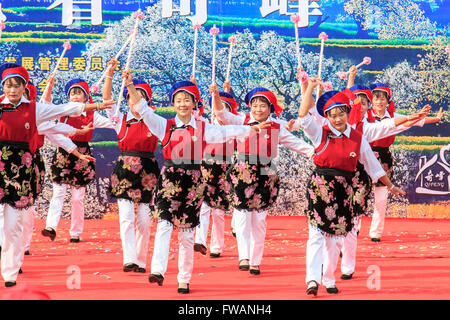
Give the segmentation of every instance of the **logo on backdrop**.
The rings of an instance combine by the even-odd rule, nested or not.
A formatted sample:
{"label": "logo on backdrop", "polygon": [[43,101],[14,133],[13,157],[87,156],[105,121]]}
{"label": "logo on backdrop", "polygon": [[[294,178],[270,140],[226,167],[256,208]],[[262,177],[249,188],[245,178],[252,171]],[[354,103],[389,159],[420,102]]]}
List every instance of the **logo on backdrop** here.
{"label": "logo on backdrop", "polygon": [[419,184],[415,190],[418,194],[441,195],[450,195],[450,166],[446,158],[446,152],[450,152],[450,144],[441,148],[440,152],[427,161],[426,155],[419,158],[419,169],[414,182]]}

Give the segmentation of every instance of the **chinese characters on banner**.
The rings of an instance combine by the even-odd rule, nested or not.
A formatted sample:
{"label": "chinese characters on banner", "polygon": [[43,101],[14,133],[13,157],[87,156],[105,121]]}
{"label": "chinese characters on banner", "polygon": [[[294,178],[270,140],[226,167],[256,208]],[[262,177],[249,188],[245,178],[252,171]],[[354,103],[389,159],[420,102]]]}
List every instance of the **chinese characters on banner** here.
{"label": "chinese characters on banner", "polygon": [[418,184],[415,190],[417,194],[442,195],[446,195],[450,194],[450,164],[447,162],[446,153],[450,151],[450,145],[441,148],[439,155],[435,155],[428,161],[426,156],[422,156],[419,160],[419,171],[416,176],[415,183]]}
{"label": "chinese characters on banner", "polygon": [[[62,25],[67,26],[72,25],[75,21],[90,20],[92,25],[98,25],[102,24],[102,0],[57,0],[46,9],[50,10],[62,5]],[[290,15],[297,14],[300,18],[299,27],[307,27],[309,24],[309,16],[322,16],[320,9],[319,0],[314,1],[310,0],[261,0],[262,2],[260,9],[263,18],[270,14],[279,11],[279,15]],[[172,17],[174,12],[178,12],[181,16],[185,16],[195,24],[203,25],[208,20],[208,15],[207,0],[195,0],[195,15],[191,14],[191,0],[179,0],[179,4],[176,8],[173,0],[161,0],[162,4],[162,18],[168,18]],[[82,15],[82,13],[90,13],[90,16]]]}

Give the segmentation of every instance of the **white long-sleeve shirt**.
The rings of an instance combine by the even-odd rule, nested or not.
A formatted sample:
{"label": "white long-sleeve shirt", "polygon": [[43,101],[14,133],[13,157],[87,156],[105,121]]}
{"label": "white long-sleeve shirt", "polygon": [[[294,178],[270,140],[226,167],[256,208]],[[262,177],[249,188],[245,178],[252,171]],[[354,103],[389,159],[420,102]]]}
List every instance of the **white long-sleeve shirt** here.
{"label": "white long-sleeve shirt", "polygon": [[[314,148],[310,145],[301,139],[295,136],[286,129],[285,128],[286,122],[283,120],[273,119],[270,115],[266,121],[272,121],[280,124],[280,130],[278,143],[285,146],[290,149],[307,157],[311,158],[314,153]],[[239,113],[241,114],[236,115],[230,112],[225,108],[220,111],[216,111],[216,117],[225,124],[239,125],[243,125],[246,117],[245,114]],[[250,118],[249,123],[255,122],[259,123],[259,121],[256,121],[250,113]]]}
{"label": "white long-sleeve shirt", "polygon": [[66,150],[69,153],[73,152],[77,146],[73,142],[68,136],[70,136],[76,133],[77,129],[69,125],[62,123],[56,123],[53,121],[47,121],[38,125],[38,133],[47,137],[51,143]]}
{"label": "white long-sleeve shirt", "polygon": [[[360,149],[359,162],[363,165],[365,170],[370,176],[375,183],[378,179],[386,174],[382,168],[380,163],[375,156],[368,142],[364,136],[362,136],[361,144]],[[307,136],[312,142],[316,149],[320,144],[322,139],[322,128],[313,118],[310,114],[309,114],[304,117],[299,119],[300,124],[304,129],[304,131]],[[333,126],[329,125],[330,129],[334,135],[339,136],[343,133],[346,137],[350,137],[351,128],[348,124],[346,130],[342,133],[335,129]]]}
{"label": "white long-sleeve shirt", "polygon": [[[204,139],[206,143],[222,143],[233,138],[246,137],[250,134],[251,130],[250,126],[235,125],[225,126],[215,125],[205,122],[205,126]],[[153,109],[149,108],[145,99],[141,99],[135,107],[135,109],[139,114],[152,133],[161,140],[163,140],[166,132],[167,122],[168,120],[156,114]],[[176,128],[185,125],[177,115],[175,119]],[[196,129],[196,124],[194,116],[191,116],[190,122],[186,124]]]}

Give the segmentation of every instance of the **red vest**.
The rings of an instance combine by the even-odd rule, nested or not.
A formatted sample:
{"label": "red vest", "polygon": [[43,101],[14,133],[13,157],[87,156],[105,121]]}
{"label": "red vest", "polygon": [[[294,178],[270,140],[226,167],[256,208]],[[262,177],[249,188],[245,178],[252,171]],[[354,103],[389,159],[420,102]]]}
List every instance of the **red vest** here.
{"label": "red vest", "polygon": [[[3,110],[0,120],[0,140],[29,143],[35,139],[37,134],[36,119],[36,104],[34,100],[29,103],[21,103],[17,108],[13,108],[12,105],[2,105],[0,106]],[[4,100],[5,96],[0,98],[0,102]]]}
{"label": "red vest", "polygon": [[158,143],[158,138],[150,132],[150,131],[143,121],[137,121],[136,119],[132,119],[127,122],[127,113],[124,113],[121,129],[118,135],[118,145],[120,150],[125,151],[132,151],[153,152],[156,150]]}
{"label": "red vest", "polygon": [[176,125],[175,118],[167,119],[166,131],[162,143],[163,157],[167,160],[181,159],[202,161],[203,153],[206,146],[204,139],[205,123],[199,120],[195,120],[196,125],[196,129],[190,126],[177,128]]}
{"label": "red vest", "polygon": [[[93,122],[94,116],[94,111],[91,110],[86,112],[86,116],[82,115],[77,117],[72,117],[66,116],[61,118],[59,122],[65,123],[77,129],[82,129],[83,126],[87,126],[89,123]],[[93,129],[85,134],[81,135],[75,135],[70,138],[74,141],[81,142],[88,142],[92,139],[93,135]]]}
{"label": "red vest", "polygon": [[44,145],[45,139],[45,135],[40,135],[38,133],[32,141],[30,141],[30,151],[34,153]]}
{"label": "red vest", "polygon": [[354,172],[355,171],[360,152],[361,141],[362,137],[361,133],[356,130],[351,129],[349,138],[342,134],[340,138],[337,138],[332,132],[327,125],[322,128],[322,137],[321,144],[316,148],[313,163],[318,166]]}
{"label": "red vest", "polygon": [[[238,152],[243,154],[256,156],[257,155],[261,157],[268,158],[274,158],[277,156],[280,127],[280,123],[273,122],[271,126],[267,129],[263,129],[259,133],[252,130],[248,138],[243,142],[237,141],[237,148]],[[250,114],[246,114],[246,117],[244,121],[244,125],[248,125],[250,118]]]}
{"label": "red vest", "polygon": [[[371,148],[376,147],[389,147],[394,143],[395,139],[395,135],[393,135],[385,138],[374,141],[370,143]],[[373,123],[381,121],[376,115],[375,113],[372,109],[368,109],[368,116],[367,121],[371,123]],[[389,115],[393,118],[394,118],[394,113],[389,111]]]}

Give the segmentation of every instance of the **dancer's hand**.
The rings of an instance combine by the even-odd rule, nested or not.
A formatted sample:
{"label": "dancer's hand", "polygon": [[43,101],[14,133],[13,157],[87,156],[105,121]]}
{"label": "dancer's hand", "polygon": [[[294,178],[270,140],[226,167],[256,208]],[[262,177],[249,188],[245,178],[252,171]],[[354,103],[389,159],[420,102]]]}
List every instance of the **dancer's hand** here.
{"label": "dancer's hand", "polygon": [[289,130],[287,131],[292,131],[296,120],[294,119],[290,119],[285,126],[285,129]]}
{"label": "dancer's hand", "polygon": [[251,126],[251,129],[257,131],[258,133],[263,129],[267,128],[271,126],[273,122],[271,121],[266,121],[262,122],[256,125]]}

